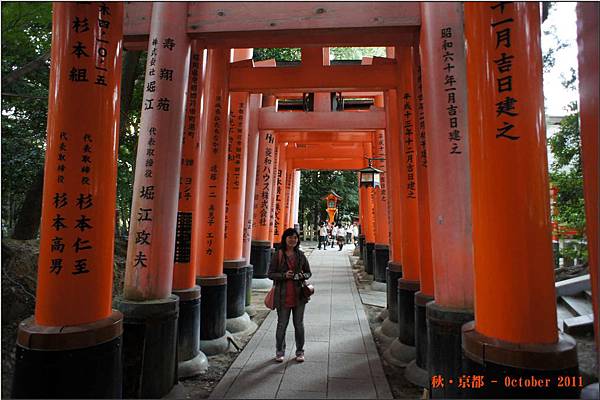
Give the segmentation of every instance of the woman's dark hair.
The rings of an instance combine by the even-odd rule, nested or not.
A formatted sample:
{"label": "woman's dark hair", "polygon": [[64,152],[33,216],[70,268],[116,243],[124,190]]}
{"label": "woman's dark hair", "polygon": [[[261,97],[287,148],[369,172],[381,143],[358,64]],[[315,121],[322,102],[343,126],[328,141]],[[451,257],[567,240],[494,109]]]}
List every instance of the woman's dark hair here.
{"label": "woman's dark hair", "polygon": [[294,235],[298,238],[295,248],[294,246],[294,250],[298,250],[299,249],[300,241],[299,235],[297,231],[293,228],[287,228],[283,233],[280,245],[280,250],[284,250],[287,248],[286,239],[290,236]]}

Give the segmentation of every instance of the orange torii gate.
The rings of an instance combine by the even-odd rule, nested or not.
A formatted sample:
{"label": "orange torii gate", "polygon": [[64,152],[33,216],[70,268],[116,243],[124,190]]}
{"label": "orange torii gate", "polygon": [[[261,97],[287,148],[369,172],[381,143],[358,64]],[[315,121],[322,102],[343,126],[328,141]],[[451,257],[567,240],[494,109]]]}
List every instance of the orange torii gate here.
{"label": "orange torii gate", "polygon": [[[577,374],[576,348],[571,338],[557,332],[550,258],[547,179],[541,85],[539,6],[534,3],[469,3],[448,5],[443,11],[425,3],[291,3],[256,3],[239,18],[235,3],[185,3],[86,4],[57,2],[54,7],[50,102],[36,315],[19,326],[14,397],[121,397],[121,350],[124,355],[124,394],[129,397],[163,397],[176,381],[177,325],[183,303],[199,300],[188,262],[174,258],[186,238],[193,235],[199,242],[189,248],[202,294],[201,309],[184,318],[200,319],[200,349],[219,352],[224,344],[229,291],[224,266],[224,236],[226,216],[228,105],[232,93],[263,94],[264,111],[251,105],[248,135],[258,156],[255,185],[247,185],[244,198],[245,244],[252,238],[264,255],[253,269],[260,278],[271,252],[273,221],[275,152],[296,142],[274,138],[295,135],[307,144],[322,132],[335,137],[387,129],[386,156],[401,154],[387,182],[401,193],[399,199],[391,195],[390,212],[400,246],[393,242],[388,276],[397,279],[398,297],[387,308],[397,308],[397,335],[387,358],[408,365],[416,356],[415,372],[427,374],[428,385],[465,373],[494,377],[502,373],[514,376]],[[120,59],[122,43],[126,48],[149,49],[124,295],[116,311],[111,309],[112,247],[116,161]],[[582,107],[587,213],[597,216],[597,130],[593,110],[598,107],[597,54],[598,3],[578,6],[581,77]],[[199,150],[193,184],[198,203],[190,234],[182,234],[184,218],[178,218],[178,199],[180,170],[186,99],[193,42],[205,53],[206,76],[202,74],[203,114],[197,123]],[[326,111],[322,95],[313,113],[286,113],[272,110],[279,92],[385,92],[384,109],[361,113]],[[299,66],[259,68],[248,60],[230,64],[230,49],[294,45],[302,48],[303,61]],[[322,56],[323,46],[395,46],[395,59],[374,59],[371,65],[330,65]],[[296,169],[365,166],[364,156],[373,157],[373,141],[362,140],[362,158],[283,158],[292,193],[299,191]],[[377,234],[370,189],[360,189],[361,217],[366,239],[373,249]],[[508,394],[529,397],[549,393],[563,397],[577,396],[578,388],[528,387]],[[418,161],[421,131],[426,135],[428,199],[422,193]],[[253,227],[249,225],[248,193],[255,186],[266,191],[254,201]],[[87,32],[73,32],[72,19],[85,16],[95,28]],[[418,61],[422,60],[423,112],[419,110],[417,79]],[[496,397],[498,388],[487,384],[471,395]],[[597,249],[590,247],[590,272],[597,278]],[[509,94],[518,102],[498,113],[498,104]],[[589,236],[597,242],[597,221],[590,217]],[[514,164],[522,165],[518,178],[504,174]],[[424,224],[431,229],[431,250],[427,246],[427,235],[418,230]],[[422,255],[431,251],[433,276]],[[84,47],[97,50],[90,59],[82,58]],[[458,177],[457,185],[449,186],[448,170]],[[424,342],[423,312],[430,326]],[[462,366],[455,361],[462,350],[466,358]],[[173,261],[186,269],[180,277]],[[248,290],[239,284],[235,297]],[[194,347],[184,357],[198,357]],[[507,46],[507,29],[515,40]],[[465,39],[470,51],[462,56]],[[147,340],[158,344],[140,348]],[[295,15],[287,20],[274,15]],[[125,20],[123,37],[119,22]]]}

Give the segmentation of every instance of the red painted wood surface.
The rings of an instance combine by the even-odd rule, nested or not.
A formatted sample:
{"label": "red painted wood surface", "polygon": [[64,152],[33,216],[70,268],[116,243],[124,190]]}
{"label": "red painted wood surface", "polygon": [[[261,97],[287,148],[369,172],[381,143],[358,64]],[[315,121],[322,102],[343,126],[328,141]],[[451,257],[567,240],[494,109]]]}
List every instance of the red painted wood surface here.
{"label": "red painted wood surface", "polygon": [[416,133],[416,123],[415,86],[413,82],[414,54],[411,48],[403,47],[396,49],[396,57],[402,64],[401,84],[398,88],[398,111],[401,132],[400,149],[401,158],[400,163],[400,191],[402,199],[401,205],[402,255],[402,264],[403,280],[418,281],[420,274],[419,253],[420,249],[419,228],[419,217],[416,164],[417,160],[417,150],[418,139]]}
{"label": "red painted wood surface", "polygon": [[[176,242],[180,247],[176,251],[173,275],[173,289],[181,290],[194,287],[196,282],[196,261],[193,255],[198,242],[197,237],[198,233],[193,226],[193,220],[198,217],[197,210],[197,204],[199,171],[195,166],[200,160],[201,107],[203,80],[204,49],[200,48],[196,41],[191,42],[191,62],[189,72],[186,112],[182,144],[182,152],[179,185],[178,220],[179,220],[178,235]],[[188,233],[186,226],[189,222],[192,225],[188,244]]]}
{"label": "red painted wood surface", "polygon": [[264,68],[240,67],[232,68],[230,74],[230,87],[232,91],[249,91],[253,92],[272,91],[306,92],[323,91],[371,91],[388,89],[397,86],[399,77],[397,65],[390,64],[382,65],[346,65],[324,66],[303,66]]}
{"label": "red painted wood surface", "polygon": [[[376,230],[375,243],[382,245],[389,245],[389,234],[388,201],[388,174],[389,170],[385,156],[385,149],[386,145],[385,136],[385,130],[380,129],[375,131],[373,138],[373,158],[382,158],[382,160],[373,160],[372,164],[374,168],[384,171],[380,176],[380,189],[374,190],[375,222]],[[383,93],[375,98],[375,106],[380,108],[385,118],[385,112],[382,108],[384,107]]]}
{"label": "red painted wood surface", "polygon": [[371,142],[372,132],[278,132],[277,135],[278,140],[285,142],[293,142],[297,144],[304,143],[308,144],[315,143],[315,144],[328,142],[345,143]]}
{"label": "red painted wood surface", "polygon": [[[250,121],[249,110],[250,95],[246,92],[235,92],[230,94],[229,103],[230,103],[228,133],[227,193],[226,198],[225,237],[227,244],[224,248],[224,260],[237,260],[243,257],[244,218],[245,214],[247,166],[249,125]],[[231,54],[231,62],[250,62],[253,54],[253,49],[232,49]]]}
{"label": "red painted wood surface", "polygon": [[399,122],[397,91],[395,90],[386,91],[385,99],[385,103],[387,119],[385,156],[387,164],[387,183],[389,187],[388,194],[388,206],[390,241],[390,256],[389,260],[397,264],[401,264],[402,247],[401,210],[402,201],[400,188],[401,182],[400,173],[401,163],[400,142],[402,138]]}
{"label": "red painted wood surface", "polygon": [[187,88],[189,64],[189,39],[182,28],[181,21],[185,19],[187,5],[180,3],[169,5],[154,2],[151,36],[157,40],[149,43],[138,146],[132,204],[125,278],[124,297],[130,300],[140,301],[166,298],[171,294],[172,286],[181,155],[181,149],[185,112],[185,97],[181,95]]}
{"label": "red painted wood surface", "polygon": [[254,214],[254,208],[256,185],[258,150],[259,141],[258,120],[258,111],[262,102],[262,95],[256,94],[250,95],[249,112],[248,152],[246,186],[245,202],[244,221],[243,246],[243,256],[249,263],[251,250],[252,230]]}
{"label": "red painted wood surface", "polygon": [[[114,227],[119,119],[119,108],[121,56],[121,28],[118,23],[108,29],[101,29],[98,20],[118,21],[122,16],[122,6],[116,2],[107,4],[109,16],[99,13],[99,3],[86,5],[76,3],[58,2],[53,5],[52,57],[48,106],[48,128],[40,234],[40,251],[38,266],[35,320],[37,324],[47,326],[79,325],[107,318],[111,314],[114,243]],[[77,18],[88,21],[88,30],[75,29],[72,22]],[[73,50],[79,47],[88,57]]]}
{"label": "red painted wood surface", "polygon": [[[546,137],[542,85],[542,65],[539,3],[514,2],[494,7],[487,3],[465,3],[465,34],[467,46],[468,109],[471,180],[475,287],[475,329],[483,335],[515,343],[557,343],[557,326],[550,219]],[[506,40],[506,29],[510,30],[510,44]],[[497,21],[508,21],[494,26]],[[509,97],[517,101],[506,102]],[[510,69],[505,63],[508,57]]]}
{"label": "red painted wood surface", "polygon": [[420,246],[419,250],[420,258],[420,293],[433,297],[434,293],[431,236],[429,204],[428,169],[428,159],[426,145],[430,133],[426,130],[423,101],[422,78],[421,73],[418,47],[413,47],[413,57],[414,63],[413,74],[413,78],[415,98],[415,139],[417,150],[416,164],[419,208],[419,232]]}
{"label": "red painted wood surface", "polygon": [[308,113],[300,112],[276,112],[271,109],[261,109],[259,116],[259,129],[264,130],[276,130],[277,132],[296,131],[301,131],[305,132],[314,131],[326,132],[327,131],[337,132],[342,131],[348,132],[355,131],[362,131],[380,129],[385,129],[386,124],[385,117],[385,112],[381,110],[372,111],[342,112],[319,112],[317,111]]}
{"label": "red painted wood surface", "polygon": [[295,188],[294,183],[295,171],[291,167],[291,162],[287,163],[286,179],[285,186],[286,186],[284,199],[285,205],[284,223],[285,227],[293,227],[292,217],[291,219],[292,211],[292,200],[294,193]]}
{"label": "red painted wood surface", "polygon": [[287,211],[285,202],[286,196],[287,163],[287,143],[280,143],[279,158],[276,179],[276,189],[274,193],[275,197],[274,224],[274,235],[273,242],[276,243],[281,242],[281,239],[283,232],[287,227],[287,222],[284,217]]}
{"label": "red painted wood surface", "polygon": [[[412,44],[416,38],[417,29],[420,24],[420,11],[418,2],[236,2],[189,2],[189,16],[186,25],[188,33],[209,47],[221,46],[233,48],[271,46],[276,47],[295,46],[299,43],[329,45],[365,46],[372,45],[379,46],[392,45],[405,40],[404,44]],[[151,11],[151,2],[132,2],[125,5],[124,31],[126,48],[143,45],[148,36]]]}
{"label": "red painted wood surface", "polygon": [[188,21],[190,28],[196,31],[215,32],[287,29],[350,28],[361,27],[416,26],[420,24],[420,12],[418,2],[264,2],[191,2],[190,7],[190,15]]}
{"label": "red painted wood surface", "polygon": [[296,169],[319,170],[356,170],[364,167],[364,163],[362,158],[328,158],[326,159],[323,158],[319,159],[297,159],[291,160],[291,165]]}
{"label": "red painted wood surface", "polygon": [[280,153],[281,147],[279,143],[275,139],[275,148],[273,162],[273,170],[271,182],[270,203],[270,211],[269,234],[269,241],[273,244],[274,235],[275,213],[276,202],[277,180],[277,176],[279,167],[280,157]]}
{"label": "red painted wood surface", "polygon": [[200,161],[197,166],[200,172],[200,188],[198,200],[198,217],[195,222],[198,227],[198,252],[196,256],[197,266],[197,276],[204,277],[210,277],[221,276],[223,272],[224,250],[225,199],[227,186],[227,140],[228,136],[227,123],[229,96],[227,84],[227,70],[229,65],[230,55],[230,49],[209,49],[207,55],[206,82],[204,86],[203,107],[203,113]]}
{"label": "red painted wood surface", "polygon": [[[423,15],[427,16],[422,27],[421,52],[424,99],[425,122],[428,133],[427,141],[429,202],[431,215],[431,236],[435,299],[436,304],[445,307],[463,309],[473,309],[473,269],[469,161],[466,84],[467,80],[462,10],[462,3],[446,3],[440,4],[422,3]],[[444,42],[451,43],[453,56],[454,76],[457,83],[452,85],[456,90],[447,91],[451,84],[445,82]],[[440,31],[447,28],[451,29],[451,37],[441,38]]]}
{"label": "red painted wood surface", "polygon": [[[256,180],[254,202],[254,212],[252,234],[252,240],[269,241],[270,210],[272,190],[272,181],[274,177],[275,135],[274,131],[259,131],[259,135],[258,156],[256,172]],[[265,96],[263,99],[263,104],[270,107],[274,106],[275,100],[274,96]]]}
{"label": "red painted wood surface", "polygon": [[[597,350],[600,342],[599,283],[598,263],[600,250],[600,245],[598,233],[599,181],[599,118],[598,111],[600,107],[599,98],[600,87],[598,74],[600,61],[599,48],[599,23],[600,7],[598,2],[586,3],[579,2],[577,6],[578,47],[580,107],[582,150],[584,173],[584,185],[586,216],[586,230],[588,237],[589,267],[591,276],[594,311],[594,327]],[[598,363],[600,366],[600,351],[597,351]]]}
{"label": "red painted wood surface", "polygon": [[361,143],[351,143],[341,144],[334,142],[329,143],[311,144],[289,144],[287,150],[287,159],[312,158],[361,158],[363,150]]}

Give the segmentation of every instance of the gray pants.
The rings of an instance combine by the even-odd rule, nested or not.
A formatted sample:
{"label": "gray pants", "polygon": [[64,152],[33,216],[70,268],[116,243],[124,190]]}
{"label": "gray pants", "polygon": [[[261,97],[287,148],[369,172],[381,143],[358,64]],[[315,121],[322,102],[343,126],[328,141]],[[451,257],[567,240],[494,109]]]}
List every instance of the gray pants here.
{"label": "gray pants", "polygon": [[276,333],[276,355],[285,355],[286,344],[285,340],[286,332],[289,322],[290,314],[293,314],[293,322],[295,330],[296,356],[304,353],[304,348],[305,337],[304,332],[303,317],[306,303],[302,301],[298,300],[297,306],[293,308],[289,308],[281,306],[277,308],[278,319]]}

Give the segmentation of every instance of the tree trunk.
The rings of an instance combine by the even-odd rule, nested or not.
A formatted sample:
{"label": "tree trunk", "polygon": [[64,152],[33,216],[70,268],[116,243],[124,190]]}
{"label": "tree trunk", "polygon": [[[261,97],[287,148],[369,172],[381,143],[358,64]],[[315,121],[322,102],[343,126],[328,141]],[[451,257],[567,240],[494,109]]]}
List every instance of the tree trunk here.
{"label": "tree trunk", "polygon": [[17,218],[12,238],[20,240],[27,240],[36,238],[40,225],[43,187],[44,173],[44,169],[41,168],[35,178],[34,181],[27,192]]}

